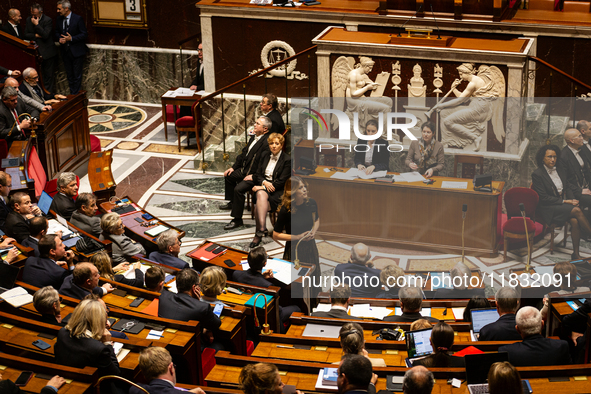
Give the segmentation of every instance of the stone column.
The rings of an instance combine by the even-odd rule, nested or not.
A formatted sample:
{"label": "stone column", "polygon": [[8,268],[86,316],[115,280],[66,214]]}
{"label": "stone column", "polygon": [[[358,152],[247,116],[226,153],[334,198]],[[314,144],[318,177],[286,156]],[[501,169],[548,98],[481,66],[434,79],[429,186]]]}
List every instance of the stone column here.
{"label": "stone column", "polygon": [[205,91],[209,92],[213,92],[216,90],[215,77],[215,71],[213,45],[212,26],[211,15],[205,15],[203,14],[200,16],[203,48],[203,57],[205,81],[204,82]]}

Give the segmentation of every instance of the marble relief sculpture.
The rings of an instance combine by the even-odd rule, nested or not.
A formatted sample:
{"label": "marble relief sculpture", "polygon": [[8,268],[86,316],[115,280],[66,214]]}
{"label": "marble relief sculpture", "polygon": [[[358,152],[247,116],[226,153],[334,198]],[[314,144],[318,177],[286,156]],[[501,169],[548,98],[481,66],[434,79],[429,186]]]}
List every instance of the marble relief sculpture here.
{"label": "marble relief sculpture", "polygon": [[[387,97],[376,96],[374,91],[383,92],[385,86],[370,79],[367,74],[373,69],[374,62],[371,58],[363,56],[359,56],[359,63],[355,64],[354,58],[342,56],[335,61],[332,71],[332,92],[334,98],[344,97],[346,102],[346,108],[345,112],[353,123],[354,117],[353,113],[358,113],[360,130],[364,128],[368,120],[373,119],[378,119],[378,113],[390,113],[392,106],[392,99]],[[379,80],[384,81],[388,80],[389,73],[382,73],[378,76]],[[372,91],[371,97],[365,97],[368,91]]]}
{"label": "marble relief sculpture", "polygon": [[413,76],[410,80],[410,84],[408,84],[408,97],[426,97],[426,90],[427,88],[421,75],[422,73],[422,69],[420,65],[416,64],[413,68]]}
{"label": "marble relief sculpture", "polygon": [[[505,135],[503,119],[504,100],[499,98],[505,97],[505,80],[501,71],[496,66],[480,66],[477,72],[472,64],[465,63],[457,67],[460,78],[455,80],[452,84],[451,90],[458,98],[447,102],[443,100],[434,106],[431,111],[435,110],[440,111],[442,120],[441,124],[442,142],[445,147],[455,147],[478,151],[483,148],[483,139],[486,144],[486,134],[488,121],[492,122],[493,131],[498,141],[502,142]],[[469,82],[463,93],[456,89],[464,81]],[[468,105],[461,105],[468,102]]]}

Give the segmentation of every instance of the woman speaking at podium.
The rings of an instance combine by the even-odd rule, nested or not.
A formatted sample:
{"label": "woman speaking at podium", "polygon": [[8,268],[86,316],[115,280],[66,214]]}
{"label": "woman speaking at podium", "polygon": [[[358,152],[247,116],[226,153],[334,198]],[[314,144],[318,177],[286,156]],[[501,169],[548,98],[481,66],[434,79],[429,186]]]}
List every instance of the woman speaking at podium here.
{"label": "woman speaking at podium", "polygon": [[[356,151],[354,159],[355,166],[361,171],[363,171],[368,175],[378,171],[388,170],[389,164],[389,159],[388,142],[381,137],[375,140],[371,140],[367,141],[359,138],[356,145],[364,145],[368,146],[368,151]],[[365,132],[366,135],[371,136],[375,135],[378,131],[378,122],[372,118],[366,123]]]}
{"label": "woman speaking at podium", "polygon": [[436,174],[444,168],[444,152],[443,145],[434,138],[434,125],[430,122],[424,122],[421,127],[421,131],[422,137],[418,140],[412,141],[405,162],[406,166],[412,171],[417,171],[422,175],[429,178]]}

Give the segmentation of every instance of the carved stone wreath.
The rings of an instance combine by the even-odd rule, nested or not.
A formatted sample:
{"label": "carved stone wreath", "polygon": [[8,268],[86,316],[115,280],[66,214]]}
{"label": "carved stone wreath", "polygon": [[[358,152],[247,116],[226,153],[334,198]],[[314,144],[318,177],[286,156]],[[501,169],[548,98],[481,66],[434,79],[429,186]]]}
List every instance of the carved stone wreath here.
{"label": "carved stone wreath", "polygon": [[[284,49],[288,53],[290,57],[295,55],[294,49],[287,43],[283,41],[276,40],[270,42],[266,44],[262,50],[261,55],[261,60],[264,68],[272,66],[268,59],[269,52],[274,48],[280,48]],[[285,69],[273,69],[268,73],[276,77],[286,77]],[[287,75],[289,75],[295,70],[297,63],[296,58],[287,64]]]}

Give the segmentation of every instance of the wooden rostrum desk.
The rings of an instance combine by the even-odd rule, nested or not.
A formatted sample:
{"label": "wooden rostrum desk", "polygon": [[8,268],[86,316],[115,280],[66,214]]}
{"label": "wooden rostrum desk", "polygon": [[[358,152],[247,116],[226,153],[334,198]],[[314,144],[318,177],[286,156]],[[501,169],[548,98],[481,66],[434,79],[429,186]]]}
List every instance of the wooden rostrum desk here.
{"label": "wooden rostrum desk", "polygon": [[[493,192],[474,192],[472,180],[447,177],[433,177],[436,183],[426,186],[423,182],[405,183],[384,183],[371,180],[343,180],[330,178],[336,171],[324,172],[325,166],[318,166],[315,174],[303,177],[309,186],[308,195],[317,202],[320,220],[319,236],[325,240],[349,242],[363,242],[411,249],[460,254],[462,250],[462,205],[467,204],[468,208],[465,224],[465,246],[466,254],[493,257],[497,256],[497,225],[500,221],[502,190],[505,182],[493,182]],[[441,188],[442,181],[467,182],[467,189],[453,189]]]}

